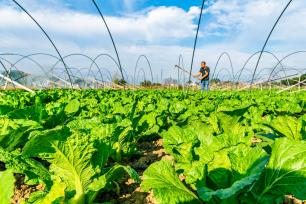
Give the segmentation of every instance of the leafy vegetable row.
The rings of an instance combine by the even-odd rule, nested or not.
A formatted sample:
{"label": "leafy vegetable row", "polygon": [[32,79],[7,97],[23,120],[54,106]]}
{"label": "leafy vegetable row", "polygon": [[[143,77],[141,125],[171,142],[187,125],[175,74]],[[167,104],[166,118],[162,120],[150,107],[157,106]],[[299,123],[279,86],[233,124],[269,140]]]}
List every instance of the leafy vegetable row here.
{"label": "leafy vegetable row", "polygon": [[292,194],[301,199],[305,199],[305,170],[306,94],[292,94],[286,93],[279,95],[272,91],[236,92],[213,92],[209,93],[183,92],[173,90],[155,91],[52,90],[39,92],[34,95],[20,91],[6,91],[0,99],[0,189],[7,189],[0,192],[0,203],[9,203],[14,192],[16,178],[16,174],[24,175],[26,185],[42,185],[43,188],[31,194],[25,203],[99,203],[101,195],[114,189],[120,190],[118,183],[128,177],[139,183],[140,179],[135,170],[128,166],[122,164],[122,158],[129,158],[140,153],[137,147],[139,142],[153,139],[162,136],[167,153],[173,157],[172,161],[163,160],[153,164],[146,170],[142,179],[142,188],[147,191],[153,190],[154,198],[160,203],[222,203],[277,203],[282,196]]}

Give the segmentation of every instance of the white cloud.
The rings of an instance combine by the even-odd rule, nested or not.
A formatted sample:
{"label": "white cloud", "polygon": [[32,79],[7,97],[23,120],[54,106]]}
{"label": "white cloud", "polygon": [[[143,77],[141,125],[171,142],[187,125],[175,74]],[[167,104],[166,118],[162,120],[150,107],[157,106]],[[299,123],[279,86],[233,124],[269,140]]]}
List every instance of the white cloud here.
{"label": "white cloud", "polygon": [[[258,43],[262,42],[268,34],[277,18],[285,6],[287,2],[286,0],[277,1],[271,0],[258,0],[254,1],[240,0],[218,0],[213,5],[206,9],[205,13],[214,16],[206,25],[211,32],[222,29],[224,30],[223,35],[227,36],[231,35],[236,36],[235,39],[240,40],[244,40],[244,43],[247,43],[246,46],[250,45],[252,41]],[[305,35],[306,23],[303,19],[306,19],[306,1],[294,1],[290,6],[283,16],[271,38],[272,41],[294,39],[303,40],[301,35]]]}
{"label": "white cloud", "polygon": [[[151,41],[174,40],[178,40],[193,36],[195,27],[195,25],[191,22],[196,18],[199,11],[196,7],[191,7],[190,11],[186,12],[182,9],[175,7],[158,7],[152,9],[145,14],[122,17],[105,17],[113,34],[118,37],[118,36],[124,40],[140,41]],[[58,35],[65,35],[71,37],[92,38],[93,36],[106,34],[103,24],[99,16],[71,11],[52,11],[48,10],[43,12],[41,10],[37,10],[31,13],[48,32]],[[33,32],[37,28],[25,14],[21,12],[8,7],[0,8],[0,29],[19,30],[26,30],[26,32]],[[173,30],[173,32],[169,32],[169,29]]]}

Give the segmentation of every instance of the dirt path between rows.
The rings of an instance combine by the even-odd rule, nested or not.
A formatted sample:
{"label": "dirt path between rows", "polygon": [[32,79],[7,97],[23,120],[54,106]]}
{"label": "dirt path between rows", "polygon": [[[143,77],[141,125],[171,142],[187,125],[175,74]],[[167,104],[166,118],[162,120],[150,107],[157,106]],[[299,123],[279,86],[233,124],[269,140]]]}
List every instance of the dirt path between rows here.
{"label": "dirt path between rows", "polygon": [[[163,147],[163,139],[158,139],[150,142],[142,142],[138,144],[138,148],[141,156],[139,158],[128,160],[130,159],[123,160],[124,165],[128,165],[136,170],[140,177],[142,177],[144,171],[153,163],[162,159],[167,159],[172,160],[171,156],[167,155]],[[126,204],[156,204],[156,202],[154,201],[152,193],[146,193],[140,188],[140,184],[136,184],[133,180],[129,179],[126,182],[120,185],[121,192],[119,196],[109,195],[105,195],[106,200],[113,202],[111,203]]]}

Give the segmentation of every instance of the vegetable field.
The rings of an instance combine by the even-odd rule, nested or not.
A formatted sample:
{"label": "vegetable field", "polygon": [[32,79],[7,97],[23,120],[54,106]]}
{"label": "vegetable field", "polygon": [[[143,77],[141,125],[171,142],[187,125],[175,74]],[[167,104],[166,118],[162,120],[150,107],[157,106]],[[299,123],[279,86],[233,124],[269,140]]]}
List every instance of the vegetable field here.
{"label": "vegetable field", "polygon": [[274,91],[236,91],[203,93],[172,90],[141,90],[137,91],[91,90],[45,90],[35,94],[19,91],[0,92],[0,203],[34,203],[38,204],[61,203],[83,204],[88,203],[156,203],[164,204],[207,203],[217,204],[222,203],[258,203],[262,204],[300,202],[306,198],[306,92],[278,94]]}

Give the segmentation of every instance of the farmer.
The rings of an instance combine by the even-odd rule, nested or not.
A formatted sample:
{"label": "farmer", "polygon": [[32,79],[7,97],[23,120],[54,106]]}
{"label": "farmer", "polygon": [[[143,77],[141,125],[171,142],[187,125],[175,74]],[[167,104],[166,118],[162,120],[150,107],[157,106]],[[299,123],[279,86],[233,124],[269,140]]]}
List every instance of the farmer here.
{"label": "farmer", "polygon": [[210,69],[207,65],[206,67],[206,62],[204,61],[201,62],[201,67],[198,73],[197,74],[193,74],[191,75],[195,78],[198,78],[200,80],[201,88],[202,91],[209,91],[209,81]]}

